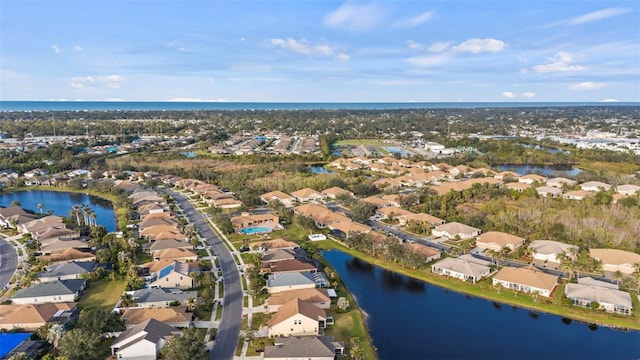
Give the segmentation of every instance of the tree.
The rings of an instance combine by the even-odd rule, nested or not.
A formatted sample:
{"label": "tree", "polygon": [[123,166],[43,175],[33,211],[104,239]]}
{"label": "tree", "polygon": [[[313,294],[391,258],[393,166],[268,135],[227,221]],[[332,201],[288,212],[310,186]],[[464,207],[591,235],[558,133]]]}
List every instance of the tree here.
{"label": "tree", "polygon": [[206,348],[203,340],[200,339],[196,328],[189,328],[184,330],[182,336],[175,336],[168,341],[160,351],[161,359],[182,360],[202,359],[206,353]]}
{"label": "tree", "polygon": [[364,350],[361,346],[360,339],[359,337],[354,337],[350,338],[350,344],[351,350],[350,348],[349,354],[350,358],[354,359],[355,360],[363,360],[366,358],[366,354]]}
{"label": "tree", "polygon": [[49,329],[46,336],[47,340],[48,341],[53,345],[54,349],[58,349],[59,347],[60,340],[64,337],[65,333],[65,330],[63,325],[59,324],[53,324]]}
{"label": "tree", "polygon": [[187,306],[187,310],[189,311],[193,311],[196,308],[197,304],[197,299],[194,297],[191,296],[186,299]]}
{"label": "tree", "polygon": [[353,220],[359,222],[366,222],[369,218],[375,214],[375,206],[367,202],[363,201],[359,201],[351,207],[351,211]]}
{"label": "tree", "polygon": [[102,308],[92,308],[90,309],[86,309],[81,312],[79,317],[76,329],[82,329],[94,334],[100,334],[104,332],[117,331],[124,330],[124,325],[117,313],[112,312]]}
{"label": "tree", "polygon": [[92,332],[82,328],[76,328],[66,333],[60,342],[60,346],[59,350],[61,355],[65,357],[69,360],[97,360],[97,347],[100,340],[100,334]]}
{"label": "tree", "polygon": [[10,203],[10,207],[17,206],[21,206],[21,204],[18,200],[14,200]]}
{"label": "tree", "polygon": [[75,216],[77,221],[77,225],[79,226],[81,225],[80,216],[80,205],[76,204],[77,205],[73,205],[71,212],[72,216]]}
{"label": "tree", "polygon": [[37,206],[40,211],[41,215],[43,212],[44,204],[42,203],[38,203]]}
{"label": "tree", "polygon": [[131,294],[125,292],[125,293],[121,295],[120,299],[121,301],[120,306],[123,307],[127,308],[128,307],[135,306],[137,302],[135,300]]}

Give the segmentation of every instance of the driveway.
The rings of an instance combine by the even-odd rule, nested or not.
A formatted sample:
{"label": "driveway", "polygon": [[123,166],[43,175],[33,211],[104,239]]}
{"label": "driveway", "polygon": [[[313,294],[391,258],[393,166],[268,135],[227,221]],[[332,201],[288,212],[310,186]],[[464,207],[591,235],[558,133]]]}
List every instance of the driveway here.
{"label": "driveway", "polygon": [[185,196],[171,190],[166,190],[176,201],[211,246],[217,257],[223,274],[224,292],[223,304],[224,304],[222,315],[213,347],[208,358],[214,360],[233,359],[235,354],[237,344],[239,339],[243,302],[243,295],[240,275],[235,260],[227,248],[222,241],[214,232],[207,222],[203,215],[194,208]]}

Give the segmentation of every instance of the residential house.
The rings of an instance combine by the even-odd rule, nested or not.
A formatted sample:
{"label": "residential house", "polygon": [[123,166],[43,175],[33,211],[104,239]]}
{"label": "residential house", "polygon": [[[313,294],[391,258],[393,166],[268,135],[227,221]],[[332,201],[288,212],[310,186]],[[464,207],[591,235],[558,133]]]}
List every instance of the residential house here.
{"label": "residential house", "polygon": [[568,191],[561,196],[565,199],[574,200],[583,200],[586,198],[594,195],[594,193],[589,191],[583,190],[574,190],[572,191]]}
{"label": "residential house", "polygon": [[458,239],[463,240],[472,238],[478,236],[481,232],[481,230],[461,223],[456,222],[452,222],[436,226],[432,231],[432,235],[436,236],[443,237],[450,239]]}
{"label": "residential house", "polygon": [[119,359],[126,360],[156,360],[160,350],[171,337],[181,335],[181,332],[177,329],[152,318],[120,334],[115,340],[111,346],[111,354]]}
{"label": "residential house", "polygon": [[252,214],[244,213],[239,216],[232,217],[231,221],[236,231],[240,232],[242,229],[258,227],[264,227],[272,229],[278,229],[282,227],[279,223],[279,216],[272,214]]}
{"label": "residential house", "polygon": [[505,188],[507,188],[507,189],[519,192],[523,192],[523,191],[532,187],[532,185],[531,184],[516,182],[512,182],[505,184]]}
{"label": "residential house", "polygon": [[415,252],[425,257],[425,263],[433,261],[441,258],[441,251],[426,246],[421,244],[415,243],[402,243],[402,246],[407,250]]}
{"label": "residential house", "polygon": [[393,206],[393,203],[387,200],[382,199],[379,197],[373,196],[371,196],[360,200],[366,202],[376,207],[376,208],[380,208],[389,206]]}
{"label": "residential house", "polygon": [[49,229],[50,228],[64,228],[66,227],[61,216],[50,215],[27,222],[19,226],[19,230],[24,233],[34,233]]}
{"label": "residential house", "polygon": [[311,359],[316,360],[335,360],[338,355],[344,355],[345,347],[343,342],[336,342],[332,336],[290,336],[288,337],[276,337],[274,340],[274,345],[265,347],[262,358],[264,360],[307,360]]}
{"label": "residential house", "polygon": [[327,289],[315,288],[310,288],[306,289],[301,289],[281,292],[272,294],[267,301],[270,308],[273,307],[277,308],[295,299],[299,299],[312,304],[322,309],[329,309],[331,304],[331,299],[328,293]]}
{"label": "residential house", "polygon": [[20,225],[33,220],[38,217],[23,210],[20,206],[15,205],[5,208],[0,206],[0,226],[7,228],[13,228],[18,225]]}
{"label": "residential house", "polygon": [[492,272],[490,267],[478,264],[461,259],[455,258],[446,258],[440,261],[439,261],[431,266],[432,272],[442,275],[456,278],[465,281],[470,281],[474,283],[482,278],[487,276]]}
{"label": "residential house", "polygon": [[312,304],[299,299],[295,299],[281,306],[268,322],[268,333],[269,337],[282,336],[307,336],[320,335],[326,324],[327,315],[325,310],[319,308]]}
{"label": "residential house", "polygon": [[167,260],[173,260],[183,262],[193,261],[197,261],[198,255],[194,252],[187,248],[168,248],[170,249],[158,250],[153,252],[153,257],[154,261]]}
{"label": "residential house", "polygon": [[527,293],[537,293],[541,296],[546,297],[550,297],[557,284],[558,276],[547,274],[535,268],[525,268],[503,267],[493,278],[493,285],[496,286],[499,284],[505,288]]}
{"label": "residential house", "polygon": [[82,275],[90,273],[95,267],[95,261],[85,261],[83,262],[74,262],[62,263],[52,267],[43,272],[37,274],[40,282],[49,282],[59,280],[80,279]]}
{"label": "residential house", "polygon": [[0,305],[0,330],[9,330],[20,329],[26,331],[33,331],[49,323],[60,323],[65,324],[77,315],[77,303],[71,302],[64,302],[62,303],[50,303],[17,305]]}
{"label": "residential house", "polygon": [[266,250],[263,254],[261,260],[263,262],[275,262],[287,260],[291,260],[299,258],[306,258],[307,256],[306,252],[299,248],[286,248],[282,249],[276,249]]}
{"label": "residential house", "polygon": [[558,198],[562,196],[562,190],[556,187],[548,186],[540,186],[535,189],[537,194],[540,196],[544,197],[553,198]]}
{"label": "residential house", "polygon": [[516,182],[520,178],[520,174],[510,171],[504,171],[494,175],[494,178],[502,181],[510,179]]}
{"label": "residential house", "polygon": [[171,240],[160,240],[147,244],[145,244],[145,248],[147,248],[154,258],[157,258],[156,253],[162,251],[169,249],[178,249],[193,250],[193,245],[187,241],[170,239]]}
{"label": "residential house", "polygon": [[335,223],[340,222],[347,221],[351,221],[348,217],[342,214],[334,212],[329,209],[324,205],[306,204],[294,208],[294,213],[306,216],[314,220],[315,225],[320,229],[325,228]]}
{"label": "residential house", "polygon": [[153,274],[149,280],[149,287],[174,288],[186,289],[187,288],[193,288],[194,285],[193,278],[190,277],[190,273],[193,272],[189,265],[190,264],[176,261],[169,264]]}
{"label": "residential house", "polygon": [[178,328],[187,328],[191,325],[192,317],[192,313],[187,313],[187,306],[172,306],[170,307],[138,308],[133,308],[127,309],[122,313],[121,318],[125,323],[126,328],[131,328],[145,322],[150,319],[155,319],[167,325]]}
{"label": "residential house", "polygon": [[88,251],[84,251],[80,249],[70,248],[71,249],[66,249],[58,253],[58,252],[47,255],[38,256],[39,260],[44,263],[55,264],[74,261],[88,261],[95,260],[96,256],[92,253]]}
{"label": "residential house", "polygon": [[557,177],[546,180],[546,184],[548,186],[554,187],[558,188],[562,188],[565,185],[570,186],[574,186],[576,183],[576,181],[561,177]]}
{"label": "residential house", "polygon": [[321,202],[326,196],[321,193],[315,190],[310,188],[304,188],[293,192],[292,191],[291,195],[295,200],[301,203],[306,203],[310,202],[315,203]]}
{"label": "residential house", "polygon": [[349,221],[343,221],[335,222],[327,226],[333,231],[331,232],[336,232],[339,236],[343,236],[347,238],[356,233],[360,233],[364,234],[369,233],[373,230],[369,226],[348,220]]}
{"label": "residential house", "polygon": [[317,272],[317,267],[310,263],[296,259],[289,259],[285,260],[270,262],[261,262],[261,271],[264,273],[271,273],[275,274],[295,272],[304,272],[313,273]]}
{"label": "residential house", "polygon": [[616,188],[616,192],[619,194],[631,196],[636,194],[636,193],[640,192],[640,186],[635,185],[631,184],[626,184],[622,185],[618,185]]}
{"label": "residential house", "polygon": [[415,214],[413,212],[412,214],[405,216],[402,218],[398,219],[401,226],[405,226],[409,221],[413,221],[417,223],[423,223],[428,224],[433,227],[440,225],[445,224],[445,220],[436,217],[429,214],[423,213],[419,213]]}
{"label": "residential house", "polygon": [[491,231],[478,236],[477,235],[476,241],[476,245],[479,249],[484,250],[489,249],[495,251],[501,251],[506,248],[513,250],[519,247],[524,244],[525,239],[508,233],[493,231]]}
{"label": "residential house", "polygon": [[537,182],[541,184],[545,184],[547,180],[547,178],[546,177],[535,174],[527,174],[518,178],[518,182],[529,184],[534,184],[532,183]]}
{"label": "residential house", "polygon": [[591,308],[594,303],[597,304],[597,310],[603,310],[607,312],[622,315],[631,316],[633,308],[631,296],[628,292],[619,291],[617,285],[587,277],[579,278],[577,283],[568,283],[565,288],[565,296],[571,300],[573,305],[587,308]]}
{"label": "residential house", "polygon": [[607,191],[611,189],[611,185],[602,182],[594,181],[591,181],[580,184],[581,189],[585,191],[595,192],[602,191]]}
{"label": "residential house", "polygon": [[266,286],[269,294],[277,293],[280,292],[300,289],[315,288],[316,284],[313,274],[306,272],[292,272],[288,273],[281,273],[269,275]]}
{"label": "residential house", "polygon": [[376,219],[380,220],[384,220],[388,219],[394,221],[404,220],[408,216],[415,214],[411,212],[396,206],[388,206],[390,207],[385,207],[377,209],[375,215]]}
{"label": "residential house", "polygon": [[286,248],[295,249],[300,247],[297,243],[280,238],[275,239],[255,242],[251,243],[252,248],[259,248],[267,250],[272,249],[284,249]]}
{"label": "residential house", "polygon": [[547,240],[535,240],[528,246],[532,251],[532,255],[533,259],[541,261],[556,263],[560,263],[559,255],[564,254],[571,256],[572,251],[578,252],[578,247],[576,246],[563,243],[555,241]]}
{"label": "residential house", "polygon": [[137,307],[147,308],[160,307],[167,307],[176,302],[186,306],[189,298],[197,299],[198,295],[197,291],[184,291],[176,289],[158,288],[145,288],[131,292],[130,293],[132,297],[136,302]]}
{"label": "residential house", "polygon": [[28,287],[18,290],[11,298],[12,303],[20,305],[25,304],[53,303],[72,302],[76,302],[79,298],[86,285],[86,281],[82,279],[70,279],[68,280],[60,280],[44,283],[35,283]]}
{"label": "residential house", "polygon": [[619,271],[624,274],[634,274],[636,264],[640,263],[640,254],[632,252],[615,249],[609,249],[603,248],[601,249],[590,249],[590,257],[601,261],[604,271],[608,271],[615,272]]}
{"label": "residential house", "polygon": [[261,201],[268,204],[270,202],[274,200],[280,201],[285,207],[290,208],[294,206],[293,204],[295,200],[292,196],[281,191],[273,191],[268,193],[262,194],[260,197]]}
{"label": "residential house", "polygon": [[321,191],[321,194],[325,196],[327,198],[335,200],[339,195],[348,195],[352,197],[354,197],[354,193],[352,192],[336,186],[337,187],[332,187]]}

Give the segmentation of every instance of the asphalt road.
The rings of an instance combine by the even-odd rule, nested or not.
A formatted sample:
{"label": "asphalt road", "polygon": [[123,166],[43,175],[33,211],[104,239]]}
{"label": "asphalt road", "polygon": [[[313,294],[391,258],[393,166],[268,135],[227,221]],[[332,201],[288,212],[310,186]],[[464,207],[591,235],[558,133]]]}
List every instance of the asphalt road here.
{"label": "asphalt road", "polygon": [[18,260],[16,251],[14,247],[4,238],[0,238],[0,289],[1,289],[8,285],[17,267]]}
{"label": "asphalt road", "polygon": [[233,359],[235,354],[237,344],[239,339],[243,302],[243,296],[239,270],[233,257],[222,241],[213,231],[202,214],[197,211],[184,196],[171,190],[167,190],[173,197],[193,223],[195,224],[202,235],[207,240],[218,259],[223,275],[224,290],[223,309],[220,325],[218,329],[213,348],[209,354],[209,359],[216,360]]}

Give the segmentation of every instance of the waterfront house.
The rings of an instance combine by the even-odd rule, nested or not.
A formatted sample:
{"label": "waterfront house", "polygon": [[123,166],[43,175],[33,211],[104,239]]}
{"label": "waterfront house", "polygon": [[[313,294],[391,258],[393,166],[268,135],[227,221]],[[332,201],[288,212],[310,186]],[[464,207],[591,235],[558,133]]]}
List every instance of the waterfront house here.
{"label": "waterfront house", "polygon": [[260,197],[261,201],[267,204],[272,201],[276,200],[282,203],[285,207],[289,208],[293,207],[293,204],[295,200],[292,196],[281,191],[273,191],[268,193],[262,194]]}
{"label": "waterfront house", "polygon": [[545,184],[547,180],[547,178],[546,177],[535,174],[528,174],[518,178],[518,182],[523,183],[530,184],[534,184],[532,183],[537,182],[541,184]]}
{"label": "waterfront house", "polygon": [[481,235],[477,236],[476,241],[476,245],[479,249],[484,250],[502,251],[505,247],[506,248],[513,250],[519,247],[525,243],[525,239],[514,235],[502,232],[494,231],[490,231]]}
{"label": "waterfront house", "polygon": [[180,303],[180,305],[187,305],[189,297],[190,298],[198,299],[197,291],[184,291],[176,289],[158,288],[145,288],[130,292],[132,298],[136,301],[137,307],[147,308],[160,307],[167,307],[174,303]]}
{"label": "waterfront house", "polygon": [[285,260],[289,260],[301,258],[307,258],[307,255],[305,251],[299,248],[286,248],[282,249],[276,249],[266,250],[263,254],[261,260],[263,262],[276,262]]}
{"label": "waterfront house", "polygon": [[266,287],[269,294],[299,289],[315,288],[316,284],[315,279],[313,274],[306,272],[292,272],[288,273],[284,273],[272,274],[268,276]]}
{"label": "waterfront house", "polygon": [[325,310],[319,308],[312,304],[299,299],[295,299],[281,306],[268,322],[268,333],[269,337],[282,336],[307,336],[320,335],[326,324],[327,315]]}
{"label": "waterfront house", "polygon": [[432,265],[431,269],[433,273],[456,278],[465,281],[470,281],[474,283],[484,277],[488,276],[491,271],[490,267],[474,263],[466,260],[455,258],[446,258]]}
{"label": "waterfront house", "polygon": [[561,254],[566,254],[569,256],[571,256],[572,249],[576,251],[579,250],[577,246],[572,245],[550,240],[534,240],[529,246],[532,252],[533,259],[547,262],[560,263],[558,256]]}
{"label": "waterfront house", "polygon": [[594,181],[591,181],[580,184],[581,189],[585,191],[595,192],[602,191],[607,191],[611,189],[611,185],[602,182]]}
{"label": "waterfront house", "polygon": [[553,198],[557,198],[562,196],[562,190],[556,187],[548,186],[540,186],[535,189],[537,194],[540,196],[544,197]]}
{"label": "waterfront house", "polygon": [[472,238],[478,236],[481,232],[481,230],[471,226],[456,222],[452,222],[436,226],[432,231],[433,236],[444,237],[450,239],[458,239],[463,240]]}
{"label": "waterfront house", "polygon": [[282,249],[286,248],[295,249],[300,247],[297,243],[280,238],[276,239],[253,242],[251,243],[251,247],[255,249],[259,248],[267,250],[272,249]]}
{"label": "waterfront house", "polygon": [[296,299],[299,299],[312,304],[322,309],[329,309],[331,304],[331,299],[328,293],[327,289],[317,288],[310,288],[308,289],[301,289],[281,292],[272,294],[268,300],[269,307],[272,309],[277,309],[278,307]]}
{"label": "waterfront house", "polygon": [[59,280],[43,283],[35,283],[26,288],[18,290],[11,298],[12,304],[28,304],[49,303],[76,302],[79,298],[86,285],[86,281],[82,279],[70,279],[68,280]]}
{"label": "waterfront house", "polygon": [[525,268],[503,267],[493,278],[493,285],[496,286],[499,284],[505,288],[526,293],[537,293],[541,296],[550,297],[557,284],[558,276],[547,274],[535,268]]}
{"label": "waterfront house", "polygon": [[38,232],[52,228],[65,228],[66,226],[63,221],[63,217],[52,215],[39,218],[35,219],[31,221],[24,223],[18,227],[21,232],[26,233],[34,233]]}
{"label": "waterfront house", "polygon": [[510,171],[504,171],[498,173],[494,175],[494,178],[502,181],[510,179],[516,182],[520,178],[520,174]]}
{"label": "waterfront house", "polygon": [[49,282],[59,280],[80,279],[82,275],[90,273],[95,267],[95,261],[85,261],[83,262],[74,262],[62,263],[54,266],[41,273],[38,273],[39,282]]}
{"label": "waterfront house", "polygon": [[281,273],[300,272],[308,272],[313,273],[317,272],[316,266],[310,263],[296,259],[287,259],[285,260],[269,262],[261,262],[261,273],[270,273],[277,274]]}
{"label": "waterfront house", "polygon": [[576,183],[576,181],[561,177],[556,177],[554,178],[549,179],[546,181],[546,185],[549,186],[558,188],[562,188],[565,184],[568,186],[574,186]]}
{"label": "waterfront house", "polygon": [[0,226],[7,228],[13,228],[17,226],[33,220],[38,217],[23,210],[20,206],[14,205],[6,208],[0,207]]}
{"label": "waterfront house", "polygon": [[329,229],[338,234],[347,238],[356,233],[362,233],[364,234],[369,233],[373,230],[369,226],[348,220],[349,221],[341,221],[333,223],[329,225]]}
{"label": "waterfront house", "polygon": [[640,263],[640,254],[632,252],[615,249],[609,249],[604,248],[600,249],[589,249],[590,257],[601,261],[604,271],[616,272],[619,271],[624,274],[633,274],[635,270],[635,264]]}
{"label": "waterfront house", "polygon": [[29,304],[21,305],[0,305],[0,330],[8,330],[21,329],[27,331],[33,331],[40,327],[50,323],[60,323],[65,324],[74,318],[77,314],[77,303],[71,302],[57,303]]}
{"label": "waterfront house", "polygon": [[376,209],[375,216],[376,220],[386,220],[397,221],[404,220],[407,216],[415,214],[414,213],[396,206],[385,207]]}
{"label": "waterfront house", "polygon": [[441,258],[441,253],[440,251],[421,244],[415,243],[402,243],[402,245],[406,250],[412,251],[424,256],[425,263],[433,261]]}
{"label": "waterfront house", "polygon": [[385,200],[379,197],[375,196],[371,196],[360,200],[366,202],[376,207],[377,208],[381,208],[389,206],[393,206],[393,204],[391,201]]}
{"label": "waterfront house", "polygon": [[170,307],[138,308],[133,308],[127,309],[122,313],[121,318],[125,323],[125,327],[128,329],[145,322],[150,319],[154,319],[176,328],[187,328],[191,325],[192,317],[192,313],[187,313],[187,306],[172,306]]}
{"label": "waterfront house", "polygon": [[590,277],[584,277],[579,279],[577,284],[573,283],[567,284],[565,288],[565,296],[571,300],[573,305],[587,308],[591,308],[594,303],[597,304],[597,309],[616,314],[630,316],[633,308],[632,301],[630,294],[619,290],[618,285],[599,280],[594,279]]}
{"label": "waterfront house", "polygon": [[334,338],[330,336],[290,336],[288,337],[275,337],[273,346],[266,346],[263,353],[263,360],[307,360],[311,359],[316,360],[334,360],[340,355],[344,355],[345,346],[343,342],[334,341]]}
{"label": "waterfront house", "polygon": [[181,332],[177,329],[152,318],[120,334],[115,340],[111,346],[111,354],[119,359],[126,360],[155,360],[161,348],[165,345],[168,340],[174,336],[180,336]]}
{"label": "waterfront house", "polygon": [[309,188],[304,188],[293,192],[292,191],[291,195],[295,200],[301,203],[306,203],[310,202],[315,203],[321,202],[326,196],[322,194],[313,189]]}

